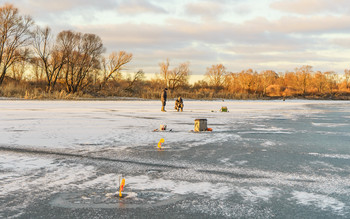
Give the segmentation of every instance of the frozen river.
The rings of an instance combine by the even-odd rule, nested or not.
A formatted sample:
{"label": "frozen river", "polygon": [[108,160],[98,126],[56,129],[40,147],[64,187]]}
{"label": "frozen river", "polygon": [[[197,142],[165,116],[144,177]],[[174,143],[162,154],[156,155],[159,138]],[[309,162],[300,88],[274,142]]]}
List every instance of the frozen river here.
{"label": "frozen river", "polygon": [[[167,112],[160,112],[161,101],[16,101],[0,100],[0,218],[350,218],[350,102],[334,101],[192,101],[185,101],[184,112],[175,112],[172,101],[168,103]],[[194,119],[206,118],[211,132],[194,133]],[[124,198],[115,197],[121,176],[126,180]],[[156,148],[161,137],[165,140],[162,151]],[[153,131],[161,125],[167,125],[167,131]],[[221,106],[227,106],[230,112],[220,112]]]}

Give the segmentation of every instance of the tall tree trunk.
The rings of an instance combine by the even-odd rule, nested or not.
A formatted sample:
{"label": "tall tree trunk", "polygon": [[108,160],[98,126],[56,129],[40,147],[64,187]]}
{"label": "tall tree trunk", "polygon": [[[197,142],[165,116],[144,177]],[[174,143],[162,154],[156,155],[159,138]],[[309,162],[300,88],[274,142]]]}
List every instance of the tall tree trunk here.
{"label": "tall tree trunk", "polygon": [[2,85],[4,79],[6,74],[6,68],[4,68],[0,77],[0,85]]}

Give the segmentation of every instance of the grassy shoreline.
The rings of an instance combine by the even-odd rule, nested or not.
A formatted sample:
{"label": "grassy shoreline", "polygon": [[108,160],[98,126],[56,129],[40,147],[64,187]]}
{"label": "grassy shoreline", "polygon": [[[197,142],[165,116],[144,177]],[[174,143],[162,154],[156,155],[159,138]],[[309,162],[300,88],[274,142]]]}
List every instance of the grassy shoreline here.
{"label": "grassy shoreline", "polygon": [[[0,96],[0,101],[31,101],[29,100],[36,101],[34,100],[41,101],[148,101],[161,100],[158,98],[152,98],[130,97],[113,96],[103,97],[97,97],[87,96],[71,95],[68,97],[64,97],[60,98],[54,97],[55,98],[46,97],[42,97],[38,98],[38,97],[33,98],[23,97],[8,97]],[[296,97],[274,97],[252,98],[219,98],[221,97],[215,98],[183,98],[189,101],[201,101],[199,100],[208,101],[219,101],[230,100],[234,101],[245,100],[249,101],[250,100],[264,101],[277,100],[281,100],[285,99],[285,101],[292,100],[331,100],[338,101],[336,100],[345,101],[350,100],[350,96],[337,96],[329,97],[311,96],[307,96],[303,97],[300,96]],[[177,97],[169,97],[168,100],[175,100]]]}

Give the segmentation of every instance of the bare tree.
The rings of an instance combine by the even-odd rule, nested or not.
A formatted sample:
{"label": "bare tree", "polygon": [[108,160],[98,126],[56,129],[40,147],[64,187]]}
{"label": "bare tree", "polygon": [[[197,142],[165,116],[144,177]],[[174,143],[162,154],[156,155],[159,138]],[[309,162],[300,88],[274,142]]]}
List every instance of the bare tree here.
{"label": "bare tree", "polygon": [[30,59],[30,62],[32,66],[34,77],[36,81],[36,82],[43,81],[44,77],[44,72],[42,68],[40,66],[41,61],[40,58],[36,57],[34,57]]}
{"label": "bare tree", "polygon": [[229,92],[233,93],[238,92],[239,88],[240,90],[241,88],[239,81],[239,78],[238,80],[239,76],[238,73],[231,73],[233,72],[229,73],[225,76],[225,87],[227,88]]}
{"label": "bare tree", "polygon": [[324,73],[326,77],[327,80],[327,84],[330,94],[333,95],[333,93],[337,86],[337,78],[338,80],[337,76],[339,76],[333,71],[329,71]]}
{"label": "bare tree", "polygon": [[346,87],[347,90],[349,87],[350,74],[350,70],[349,69],[345,69],[344,72],[344,76]]}
{"label": "bare tree", "polygon": [[183,63],[179,64],[179,66],[170,71],[168,76],[168,80],[169,88],[172,90],[174,90],[180,87],[188,84],[190,70],[189,69],[189,63],[187,62],[185,63]]}
{"label": "bare tree", "polygon": [[67,92],[74,93],[87,86],[92,80],[85,80],[89,74],[93,72],[96,73],[96,69],[100,67],[100,57],[104,50],[103,44],[101,38],[96,35],[92,34],[88,34],[76,33],[72,31],[63,31],[58,34],[57,40],[58,50],[62,52],[65,59],[64,69],[65,73],[65,77]]}
{"label": "bare tree", "polygon": [[166,61],[159,64],[160,68],[160,72],[161,78],[162,78],[164,82],[166,87],[169,87],[169,81],[168,79],[170,70],[169,67],[170,66],[169,59],[166,60]]}
{"label": "bare tree", "polygon": [[12,74],[12,78],[18,81],[20,81],[24,79],[24,74],[26,70],[26,68],[29,62],[28,61],[27,57],[23,57],[11,65],[11,67],[9,69]]}
{"label": "bare tree", "polygon": [[127,80],[128,82],[128,86],[125,90],[133,92],[132,91],[134,90],[134,86],[139,82],[144,80],[145,78],[145,74],[143,70],[141,70],[137,71],[137,72],[133,74],[133,76],[128,78]]}
{"label": "bare tree", "polygon": [[327,79],[326,77],[322,72],[318,71],[313,75],[313,83],[316,88],[317,88],[317,92],[320,94],[322,94],[327,84]]}
{"label": "bare tree", "polygon": [[36,62],[40,68],[44,70],[46,76],[47,84],[47,91],[52,91],[54,88],[58,78],[59,78],[60,74],[65,63],[65,57],[63,52],[58,50],[58,47],[54,44],[52,35],[50,27],[42,28],[38,27],[32,34],[33,40],[33,44],[34,50],[38,58]]}
{"label": "bare tree", "polygon": [[103,61],[104,68],[103,85],[111,78],[113,78],[114,75],[120,75],[120,71],[123,70],[124,66],[131,61],[133,56],[132,53],[128,53],[124,51],[119,51],[118,53],[114,52],[112,52],[109,56],[107,60],[105,58]]}
{"label": "bare tree", "polygon": [[34,23],[32,19],[28,16],[24,16],[19,15],[18,9],[10,4],[6,4],[2,7],[0,7],[0,85],[1,85],[10,66],[17,61],[21,59],[28,54],[28,50],[24,47],[30,42],[30,28]]}
{"label": "bare tree", "polygon": [[307,90],[306,90],[308,86],[310,83],[310,76],[312,72],[312,66],[306,65],[307,66],[303,66],[300,68],[296,68],[296,72],[297,84],[299,90],[301,90],[302,94],[305,95]]}
{"label": "bare tree", "polygon": [[209,85],[214,86],[216,89],[222,87],[224,84],[225,77],[227,74],[225,66],[222,64],[216,64],[218,65],[213,65],[209,68],[207,68],[207,72],[206,72],[205,76],[209,83]]}
{"label": "bare tree", "polygon": [[160,68],[160,74],[164,82],[169,89],[174,90],[180,87],[188,84],[188,82],[190,74],[189,66],[189,62],[187,62],[179,64],[179,66],[174,68],[175,69],[170,70],[169,67],[170,66],[169,59],[167,59],[166,62],[163,62],[159,64]]}
{"label": "bare tree", "polygon": [[257,73],[252,70],[253,69],[247,69],[249,70],[244,70],[239,73],[239,79],[242,89],[246,91],[248,93],[252,93],[254,87],[256,87],[256,88],[255,91],[257,90],[257,86],[256,85],[257,83]]}
{"label": "bare tree", "polygon": [[263,88],[263,95],[266,95],[266,91],[268,86],[272,85],[277,78],[278,78],[278,74],[274,71],[270,70],[265,70],[260,73],[261,81]]}

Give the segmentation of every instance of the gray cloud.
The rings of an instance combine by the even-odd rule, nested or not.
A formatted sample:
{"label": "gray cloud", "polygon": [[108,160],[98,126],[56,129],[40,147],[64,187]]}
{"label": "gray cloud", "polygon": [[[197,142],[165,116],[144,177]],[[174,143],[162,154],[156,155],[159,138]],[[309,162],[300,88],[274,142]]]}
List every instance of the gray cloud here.
{"label": "gray cloud", "polygon": [[125,0],[120,3],[118,7],[118,12],[122,14],[134,15],[136,14],[138,15],[144,13],[167,13],[167,11],[163,8],[149,2],[150,1],[142,0]]}
{"label": "gray cloud", "polygon": [[14,6],[21,8],[23,12],[31,14],[59,13],[62,12],[73,11],[77,9],[81,10],[82,9],[91,8],[99,10],[100,9],[109,9],[117,7],[117,2],[114,0],[102,0],[98,1],[92,0],[60,0],[56,1],[38,0],[14,0],[9,3],[16,5]]}
{"label": "gray cloud", "polygon": [[221,15],[225,12],[225,10],[224,5],[220,4],[219,2],[207,1],[199,1],[201,2],[188,3],[185,7],[185,13],[190,16],[199,16],[206,20],[210,20],[215,18],[215,20]]}
{"label": "gray cloud", "polygon": [[292,13],[308,15],[317,13],[328,12],[344,13],[349,12],[350,2],[350,1],[346,0],[331,0],[333,1],[327,0],[281,0],[271,4],[271,8],[283,11]]}
{"label": "gray cloud", "polygon": [[350,36],[349,38],[345,38],[343,37],[341,38],[337,38],[330,40],[330,43],[332,43],[337,46],[343,48],[345,48],[350,49]]}
{"label": "gray cloud", "polygon": [[250,5],[246,3],[243,3],[235,5],[234,9],[233,9],[235,13],[242,16],[243,15],[251,14],[252,13],[252,9]]}
{"label": "gray cloud", "polygon": [[343,16],[333,16],[324,16],[302,17],[283,17],[278,21],[273,23],[272,26],[276,31],[280,31],[286,33],[318,33],[341,32],[349,32],[350,22],[350,16],[345,15]]}
{"label": "gray cloud", "polygon": [[[114,50],[126,50],[135,54],[135,60],[138,57],[144,68],[154,72],[158,72],[158,63],[168,58],[177,62],[190,61],[195,74],[205,73],[205,68],[212,64],[219,63],[223,63],[232,69],[232,71],[254,67],[259,70],[264,69],[270,69],[283,70],[284,67],[293,66],[293,68],[301,65],[306,62],[315,63],[321,60],[326,61],[339,59],[339,57],[325,56],[321,57],[311,50],[324,49],[331,45],[327,43],[323,44],[322,40],[311,36],[295,37],[279,32],[266,32],[264,28],[251,30],[252,24],[244,24],[240,25],[227,23],[219,25],[200,25],[196,23],[181,21],[172,21],[170,26],[137,24],[124,24],[109,26],[104,26],[86,27],[79,31],[86,32],[93,32],[100,33],[107,48],[111,48]],[[117,33],[113,30],[119,30],[120,34]]]}
{"label": "gray cloud", "polygon": [[110,25],[81,26],[80,31],[91,32],[96,33],[102,36],[109,46],[119,46],[125,48],[132,48],[161,49],[167,50],[174,49],[183,48],[195,43],[201,43],[216,46],[231,44],[237,45],[234,52],[241,53],[248,51],[254,50],[262,52],[269,51],[291,51],[307,49],[314,49],[319,46],[318,39],[313,35],[316,33],[327,33],[331,30],[335,32],[340,32],[349,26],[350,17],[335,18],[329,17],[325,17],[306,20],[299,18],[290,18],[285,17],[280,20],[271,22],[262,18],[258,18],[246,22],[242,24],[228,23],[214,23],[208,24],[191,22],[184,20],[169,20],[166,25],[146,24],[137,24],[129,23]]}
{"label": "gray cloud", "polygon": [[238,59],[229,61],[229,59],[225,64],[225,65],[229,71],[238,72],[242,70],[251,68],[258,71],[269,69],[275,70],[276,72],[294,71],[295,68],[300,67],[307,64],[313,66],[315,71],[318,70],[324,71],[331,70],[342,72],[347,65],[342,66],[338,64],[345,64],[348,62],[345,58],[328,54],[318,54],[315,52],[309,51],[311,52],[294,52],[275,55],[263,54],[255,53],[251,54],[241,55]]}
{"label": "gray cloud", "polygon": [[[36,23],[45,26],[49,26],[56,32],[63,30],[70,29],[74,29],[73,23],[79,21],[82,23],[88,23],[92,21],[96,20],[96,12],[105,11],[112,11],[118,6],[116,0],[104,0],[100,1],[90,0],[61,0],[57,1],[35,0],[14,0],[10,3],[19,8],[21,14],[31,15]],[[0,4],[4,0],[0,0]]]}
{"label": "gray cloud", "polygon": [[271,21],[263,17],[257,17],[242,24],[235,24],[233,25],[240,28],[237,31],[252,35],[255,33],[270,32],[274,32],[288,34],[294,33],[301,34],[312,34],[323,33],[338,32],[342,33],[350,31],[350,16],[346,15],[339,16],[327,15],[320,16],[305,17],[291,16],[284,16],[277,20],[273,20]]}

